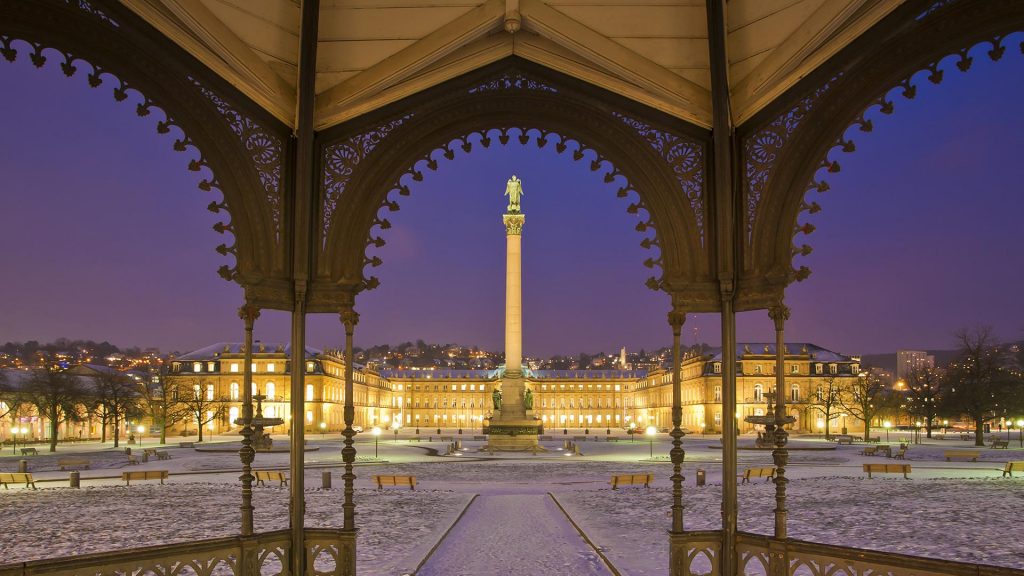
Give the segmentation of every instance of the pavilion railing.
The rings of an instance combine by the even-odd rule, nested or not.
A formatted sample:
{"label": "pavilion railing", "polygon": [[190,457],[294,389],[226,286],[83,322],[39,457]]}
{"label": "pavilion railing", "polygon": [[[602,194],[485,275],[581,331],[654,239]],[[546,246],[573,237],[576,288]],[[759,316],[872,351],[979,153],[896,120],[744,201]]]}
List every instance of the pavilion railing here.
{"label": "pavilion railing", "polygon": [[[777,540],[772,537],[741,532],[737,534],[736,563],[739,574],[746,576],[878,576],[1024,576],[1024,570],[980,564],[934,559],[794,540]],[[671,576],[696,576],[701,575],[720,576],[719,564],[722,545],[720,531],[699,531],[670,536],[672,549]]]}
{"label": "pavilion railing", "polygon": [[[289,576],[290,533],[287,529],[245,537],[237,536],[131,549],[117,552],[108,552],[0,565],[0,576],[201,576]],[[355,576],[355,533],[332,529],[305,529],[307,563],[308,576]]]}

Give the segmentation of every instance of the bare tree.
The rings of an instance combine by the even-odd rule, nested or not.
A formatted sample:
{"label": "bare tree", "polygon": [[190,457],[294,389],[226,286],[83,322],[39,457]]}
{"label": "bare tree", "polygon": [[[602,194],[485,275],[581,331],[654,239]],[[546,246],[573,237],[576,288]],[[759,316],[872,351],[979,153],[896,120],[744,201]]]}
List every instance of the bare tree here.
{"label": "bare tree", "polygon": [[943,370],[937,368],[921,366],[912,369],[905,381],[905,407],[908,414],[924,423],[927,438],[932,438],[932,431],[936,424],[942,407],[943,394],[946,389]]}
{"label": "bare tree", "polygon": [[119,446],[121,423],[138,413],[141,394],[141,386],[128,375],[117,371],[102,371],[95,377],[96,397],[97,402],[103,409],[105,418],[113,421],[113,439],[115,448]]}
{"label": "bare tree", "polygon": [[48,419],[50,432],[50,452],[56,452],[58,430],[61,423],[78,417],[78,410],[85,397],[84,389],[76,377],[60,371],[38,370],[29,381],[24,394],[26,401],[34,405],[40,415]]}
{"label": "bare tree", "polygon": [[830,423],[833,417],[839,413],[842,406],[840,397],[842,392],[841,384],[835,376],[822,377],[823,384],[820,384],[814,394],[814,402],[811,408],[823,415],[825,426],[825,435],[826,439],[830,439]]}
{"label": "bare tree", "polygon": [[142,407],[155,425],[160,427],[160,443],[165,445],[167,428],[187,417],[190,412],[189,408],[178,400],[177,390],[170,382],[164,373],[154,382],[147,382],[142,387]]}
{"label": "bare tree", "polygon": [[226,410],[227,399],[223,397],[218,397],[213,393],[212,384],[204,384],[197,378],[180,384],[176,387],[178,401],[183,405],[190,419],[196,422],[199,428],[198,433],[198,441],[203,442],[203,429],[205,425],[222,417]]}
{"label": "bare tree", "polygon": [[984,423],[1009,414],[1007,410],[1019,402],[1021,385],[1009,362],[1008,350],[995,342],[991,327],[958,330],[955,335],[959,345],[959,357],[950,365],[947,375],[948,390],[946,407],[966,415],[974,422],[976,446],[984,446]]}
{"label": "bare tree", "polygon": [[886,400],[885,395],[886,387],[879,377],[866,368],[859,376],[844,385],[840,395],[840,404],[854,418],[864,423],[864,441],[869,442],[871,423],[880,411],[884,409]]}
{"label": "bare tree", "polygon": [[14,389],[13,385],[9,383],[6,374],[0,370],[0,419],[8,416],[17,414],[23,401],[17,390]]}

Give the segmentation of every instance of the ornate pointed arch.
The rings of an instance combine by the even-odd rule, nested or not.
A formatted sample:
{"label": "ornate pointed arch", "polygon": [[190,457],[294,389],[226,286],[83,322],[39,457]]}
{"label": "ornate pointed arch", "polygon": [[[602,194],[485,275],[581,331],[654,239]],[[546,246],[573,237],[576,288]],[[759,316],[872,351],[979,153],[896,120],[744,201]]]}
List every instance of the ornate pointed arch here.
{"label": "ornate pointed arch", "polygon": [[213,227],[217,232],[234,237],[215,248],[221,255],[234,257],[234,262],[220,267],[219,274],[248,288],[284,274],[287,270],[285,212],[286,187],[285,160],[289,143],[288,130],[238,93],[120,4],[102,0],[0,0],[0,55],[9,62],[27,56],[35,66],[58,65],[66,76],[85,75],[93,88],[112,89],[115,101],[135,101],[135,112],[139,117],[155,116],[157,133],[174,137],[174,150],[194,153],[186,168],[201,174],[199,189],[223,194],[207,206],[212,212],[230,215]]}
{"label": "ornate pointed arch", "polygon": [[944,0],[927,2],[910,2],[889,16],[886,21],[838,54],[835,60],[800,85],[773,108],[743,126],[739,132],[744,159],[743,190],[745,200],[742,293],[746,309],[759,308],[779,297],[787,284],[807,278],[811,271],[805,266],[793,267],[793,257],[811,253],[811,246],[794,238],[815,231],[812,223],[798,220],[802,213],[814,214],[821,206],[805,196],[810,192],[825,192],[829,187],[824,177],[841,169],[832,152],[854,152],[855,144],[846,134],[855,125],[862,132],[871,132],[873,122],[865,116],[872,108],[889,115],[896,108],[892,96],[908,100],[916,96],[916,83],[925,80],[938,84],[947,71],[968,72],[976,55],[998,60],[1005,55],[1008,34],[1024,31],[1024,3],[996,0]]}
{"label": "ornate pointed arch", "polygon": [[369,269],[383,262],[379,250],[385,243],[379,231],[390,227],[386,212],[397,210],[399,197],[410,193],[410,186],[443,162],[483,145],[535,145],[586,163],[619,188],[618,196],[631,199],[626,211],[638,215],[637,231],[642,234],[641,245],[653,253],[644,263],[655,272],[646,285],[675,295],[686,294],[694,310],[716,302],[708,250],[709,224],[706,188],[707,132],[551,71],[513,57],[406,99],[369,117],[328,130],[319,139],[321,213],[318,230],[322,238],[316,267],[318,279],[310,295],[313,309],[330,309],[340,293],[372,289],[378,282]]}

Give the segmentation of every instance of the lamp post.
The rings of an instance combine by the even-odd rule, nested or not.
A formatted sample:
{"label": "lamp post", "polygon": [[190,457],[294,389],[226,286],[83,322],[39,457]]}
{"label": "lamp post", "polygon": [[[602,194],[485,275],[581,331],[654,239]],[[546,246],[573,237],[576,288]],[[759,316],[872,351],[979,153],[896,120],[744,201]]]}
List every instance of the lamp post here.
{"label": "lamp post", "polygon": [[141,448],[143,443],[143,434],[145,431],[145,426],[143,425],[138,425],[136,429],[139,435],[139,448]]}
{"label": "lamp post", "polygon": [[636,424],[635,423],[631,421],[628,426],[628,435],[629,433],[631,443],[634,442]]}
{"label": "lamp post", "polygon": [[19,428],[17,425],[12,428],[12,453],[17,454],[17,436],[20,432],[20,434],[26,435],[28,431],[28,428],[22,427]]}
{"label": "lamp post", "polygon": [[375,458],[379,457],[378,456],[378,447],[379,437],[381,433],[381,429],[375,425],[372,429],[372,433],[374,437],[375,441]]}
{"label": "lamp post", "polygon": [[321,435],[323,439],[326,429],[326,423],[324,422],[320,422],[319,426],[321,431]]}
{"label": "lamp post", "polygon": [[889,430],[892,426],[891,422],[887,421],[883,421],[883,426],[886,432],[886,441],[888,444],[889,440]]}
{"label": "lamp post", "polygon": [[654,426],[648,426],[646,429],[646,433],[649,439],[650,449],[650,458],[653,459],[653,440],[657,432],[657,428]]}
{"label": "lamp post", "polygon": [[1024,449],[1024,418],[1019,418],[1016,423],[1018,427],[1019,434],[1019,438],[1020,446]]}
{"label": "lamp post", "polygon": [[399,431],[401,427],[401,422],[398,420],[393,420],[392,427],[394,434],[394,441],[397,445],[397,438]]}

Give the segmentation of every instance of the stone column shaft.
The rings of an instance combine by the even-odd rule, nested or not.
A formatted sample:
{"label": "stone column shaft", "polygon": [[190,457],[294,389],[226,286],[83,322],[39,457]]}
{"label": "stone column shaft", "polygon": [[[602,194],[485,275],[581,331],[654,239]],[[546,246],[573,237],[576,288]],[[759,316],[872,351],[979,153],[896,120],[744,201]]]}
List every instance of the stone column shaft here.
{"label": "stone column shaft", "polygon": [[506,373],[512,376],[518,375],[522,369],[522,264],[521,237],[522,228],[525,218],[523,214],[506,214],[503,218],[506,228],[506,299],[505,322],[505,359]]}

